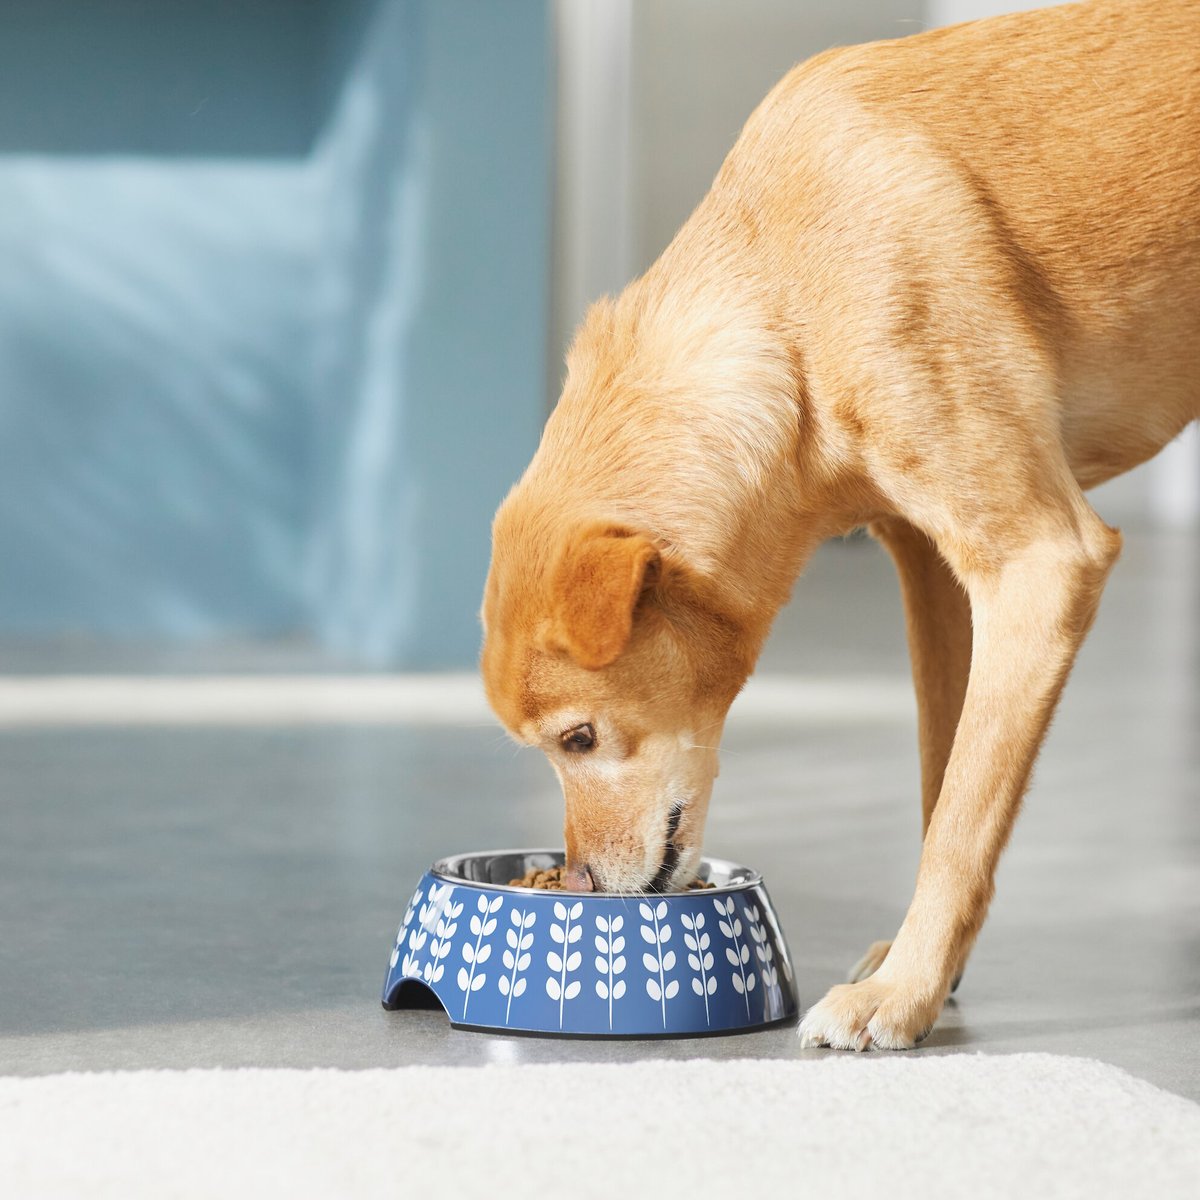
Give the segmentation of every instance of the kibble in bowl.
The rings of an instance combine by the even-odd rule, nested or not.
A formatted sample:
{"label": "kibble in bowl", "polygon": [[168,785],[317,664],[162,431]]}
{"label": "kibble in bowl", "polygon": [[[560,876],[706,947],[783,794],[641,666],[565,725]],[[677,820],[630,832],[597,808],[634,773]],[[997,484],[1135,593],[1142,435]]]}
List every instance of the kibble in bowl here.
{"label": "kibble in bowl", "polygon": [[[547,868],[531,867],[523,877],[509,880],[507,886],[514,887],[547,890],[567,890],[563,881],[565,866],[555,865]],[[696,890],[712,888],[714,883],[698,878],[688,882],[685,890]]]}

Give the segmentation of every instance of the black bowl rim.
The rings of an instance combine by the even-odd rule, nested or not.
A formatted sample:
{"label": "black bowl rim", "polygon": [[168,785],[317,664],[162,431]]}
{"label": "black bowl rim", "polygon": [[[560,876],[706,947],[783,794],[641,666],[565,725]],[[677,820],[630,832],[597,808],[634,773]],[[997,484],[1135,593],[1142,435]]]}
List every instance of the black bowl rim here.
{"label": "black bowl rim", "polygon": [[563,896],[590,897],[596,899],[653,900],[716,895],[746,891],[763,884],[761,872],[727,859],[702,856],[700,862],[729,873],[736,871],[746,872],[747,876],[737,882],[711,888],[666,892],[647,892],[625,893],[524,888],[503,884],[480,883],[452,873],[451,865],[465,859],[495,857],[510,855],[566,855],[562,848],[533,847],[464,852],[444,857],[434,862],[429,869],[430,874],[462,887],[491,892],[501,892],[526,895],[540,893],[549,897]]}

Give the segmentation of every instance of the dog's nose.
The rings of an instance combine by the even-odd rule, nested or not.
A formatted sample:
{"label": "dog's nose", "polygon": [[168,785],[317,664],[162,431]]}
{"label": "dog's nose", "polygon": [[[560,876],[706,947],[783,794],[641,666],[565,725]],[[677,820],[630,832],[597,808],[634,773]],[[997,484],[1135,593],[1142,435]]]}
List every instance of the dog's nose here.
{"label": "dog's nose", "polygon": [[567,867],[562,877],[562,881],[566,890],[586,892],[591,892],[595,890],[593,878],[587,866],[572,865]]}

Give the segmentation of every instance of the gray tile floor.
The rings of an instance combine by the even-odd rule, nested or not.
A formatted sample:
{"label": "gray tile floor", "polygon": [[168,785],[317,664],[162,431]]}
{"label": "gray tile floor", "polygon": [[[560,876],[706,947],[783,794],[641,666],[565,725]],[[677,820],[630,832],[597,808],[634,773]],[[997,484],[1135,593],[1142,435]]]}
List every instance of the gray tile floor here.
{"label": "gray tile floor", "polygon": [[[0,734],[4,835],[0,845],[0,1072],[34,1074],[70,1069],[258,1065],[356,1067],[424,1063],[801,1055],[793,1029],[704,1042],[604,1043],[510,1039],[452,1031],[436,1012],[383,1013],[377,998],[402,902],[429,859],[462,848],[553,842],[561,819],[553,775],[533,752],[516,753],[491,727],[456,729],[356,728],[8,730]],[[1132,532],[1054,729],[999,880],[998,896],[961,990],[919,1054],[1045,1051],[1100,1057],[1175,1091],[1200,1098],[1200,538]],[[710,851],[763,869],[788,932],[805,1003],[817,998],[874,938],[890,936],[903,915],[918,858],[917,767],[911,720],[836,715],[790,727],[732,720],[709,832]],[[894,678],[907,670],[896,587],[888,560],[869,543],[825,547],[804,577],[767,650],[761,671]],[[7,648],[6,668],[194,669],[193,659],[79,647]],[[219,654],[220,668],[291,669],[313,665],[300,650]]]}

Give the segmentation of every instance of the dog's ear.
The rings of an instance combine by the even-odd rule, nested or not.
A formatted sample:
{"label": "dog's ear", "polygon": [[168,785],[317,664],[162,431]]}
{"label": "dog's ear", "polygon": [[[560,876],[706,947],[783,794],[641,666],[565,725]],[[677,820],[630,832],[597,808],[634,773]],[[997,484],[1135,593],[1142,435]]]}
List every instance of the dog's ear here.
{"label": "dog's ear", "polygon": [[550,625],[547,640],[551,648],[565,650],[578,665],[593,670],[608,666],[623,652],[631,636],[635,609],[643,593],[657,581],[660,570],[660,553],[650,538],[624,530],[604,527],[580,532],[565,547],[551,573]]}

